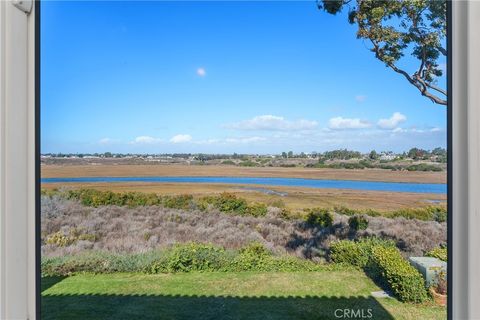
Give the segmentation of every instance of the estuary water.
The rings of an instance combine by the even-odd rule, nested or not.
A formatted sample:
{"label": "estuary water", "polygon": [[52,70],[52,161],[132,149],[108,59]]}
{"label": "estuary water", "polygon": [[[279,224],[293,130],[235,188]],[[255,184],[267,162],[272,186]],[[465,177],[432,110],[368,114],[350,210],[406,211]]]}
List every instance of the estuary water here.
{"label": "estuary water", "polygon": [[447,190],[446,184],[411,183],[393,182],[382,182],[364,181],[342,180],[307,179],[299,178],[261,177],[230,177],[226,176],[220,177],[210,177],[204,176],[200,177],[192,176],[163,176],[133,177],[83,177],[61,178],[42,178],[41,183],[81,183],[136,182],[163,183],[194,183],[248,185],[273,186],[316,188],[343,189],[373,191],[406,192],[417,193],[428,193],[445,194]]}

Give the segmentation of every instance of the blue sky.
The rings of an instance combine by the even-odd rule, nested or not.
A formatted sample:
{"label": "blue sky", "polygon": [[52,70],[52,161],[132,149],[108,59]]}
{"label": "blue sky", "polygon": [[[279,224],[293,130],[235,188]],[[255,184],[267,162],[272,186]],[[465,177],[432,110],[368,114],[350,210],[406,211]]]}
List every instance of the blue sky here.
{"label": "blue sky", "polygon": [[[354,26],[348,24],[345,15],[332,16],[317,10],[314,1],[291,2],[74,2],[42,1],[41,47],[42,89],[41,134],[42,152],[107,152],[156,153],[186,152],[223,153],[276,153],[289,150],[308,152],[345,148],[367,151],[372,149],[402,151],[414,146],[430,149],[446,145],[446,108],[429,101],[403,79],[376,60],[363,41],[356,39]],[[405,66],[414,62],[406,58]]]}

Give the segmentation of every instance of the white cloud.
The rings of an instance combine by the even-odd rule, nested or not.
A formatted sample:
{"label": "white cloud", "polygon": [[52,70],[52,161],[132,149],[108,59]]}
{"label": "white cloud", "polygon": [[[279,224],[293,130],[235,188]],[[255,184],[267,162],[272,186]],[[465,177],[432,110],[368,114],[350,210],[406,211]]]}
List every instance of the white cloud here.
{"label": "white cloud", "polygon": [[338,130],[345,129],[362,129],[371,127],[371,124],[367,121],[356,118],[344,118],[340,116],[339,117],[331,118],[329,121],[329,128],[332,129]]}
{"label": "white cloud", "polygon": [[186,134],[180,134],[173,136],[170,140],[171,143],[184,143],[189,142],[193,139],[192,138],[190,135]]}
{"label": "white cloud", "polygon": [[267,139],[263,137],[259,137],[255,136],[256,137],[252,137],[234,138],[229,138],[225,139],[225,142],[230,143],[251,143],[263,141],[267,140]]}
{"label": "white cloud", "polygon": [[359,95],[355,96],[355,98],[356,102],[360,103],[364,102],[367,98],[367,96],[365,95]]}
{"label": "white cloud", "polygon": [[205,77],[206,75],[206,70],[203,68],[201,67],[197,69],[196,72],[199,77]]}
{"label": "white cloud", "polygon": [[315,121],[301,119],[293,121],[284,119],[284,117],[271,115],[260,115],[248,120],[242,121],[235,123],[225,125],[223,126],[230,129],[245,130],[256,130],[279,131],[291,131],[310,130],[316,128],[319,124]]}
{"label": "white cloud", "polygon": [[221,142],[221,140],[217,139],[213,139],[213,138],[211,139],[201,140],[195,141],[196,144],[203,145],[208,145],[217,144]]}
{"label": "white cloud", "polygon": [[103,138],[99,140],[98,143],[102,145],[106,145],[110,144],[114,142],[114,140],[110,138]]}
{"label": "white cloud", "polygon": [[380,119],[377,123],[378,127],[382,129],[394,129],[398,127],[398,125],[406,121],[407,120],[406,116],[400,113],[401,112],[396,112],[388,119]]}
{"label": "white cloud", "polygon": [[138,136],[130,143],[133,144],[153,144],[158,143],[162,141],[162,139],[149,136]]}

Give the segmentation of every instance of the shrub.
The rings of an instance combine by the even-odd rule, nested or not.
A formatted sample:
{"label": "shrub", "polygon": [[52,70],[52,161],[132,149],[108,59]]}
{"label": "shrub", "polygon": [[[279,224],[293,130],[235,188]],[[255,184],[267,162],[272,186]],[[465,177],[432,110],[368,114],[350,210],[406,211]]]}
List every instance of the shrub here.
{"label": "shrub", "polygon": [[406,169],[409,171],[435,171],[437,172],[442,171],[442,168],[438,166],[422,163],[421,164],[417,164],[408,166]]}
{"label": "shrub", "polygon": [[348,264],[357,267],[361,268],[365,267],[368,261],[368,256],[363,253],[361,248],[356,242],[348,240],[340,240],[332,243],[330,249],[330,257],[335,263],[339,263]]}
{"label": "shrub", "polygon": [[427,292],[425,286],[425,282],[421,274],[403,258],[399,250],[393,247],[375,246],[372,249],[371,260],[369,264],[369,268],[375,276],[379,276],[398,298],[400,301],[409,302],[424,302],[427,298]]}
{"label": "shrub", "polygon": [[296,167],[296,164],[290,163],[288,164],[281,164],[278,166],[286,168],[291,168]]}
{"label": "shrub", "polygon": [[308,209],[306,210],[307,214],[305,218],[305,220],[308,224],[319,227],[323,228],[332,226],[333,222],[333,216],[328,209],[320,208],[311,208],[313,209]]}
{"label": "shrub", "polygon": [[254,203],[256,204],[248,205],[245,211],[245,214],[250,215],[256,217],[265,216],[267,213],[267,207],[265,204],[259,203]]}
{"label": "shrub", "polygon": [[429,206],[427,210],[430,212],[432,219],[433,220],[439,222],[439,223],[448,221],[447,220],[447,209],[446,207],[438,206]]}
{"label": "shrub", "polygon": [[250,160],[245,160],[243,161],[242,161],[238,164],[239,166],[248,167],[255,167],[259,165],[258,163]]}
{"label": "shrub", "polygon": [[361,215],[357,215],[350,217],[348,221],[349,227],[353,230],[357,231],[360,230],[364,230],[368,228],[368,220],[365,216]]}
{"label": "shrub", "polygon": [[93,207],[97,207],[105,205],[112,205],[134,207],[138,206],[161,205],[162,203],[162,197],[154,194],[135,192],[115,193],[110,191],[101,191],[93,189],[78,189],[76,190],[68,190],[65,195],[67,199],[79,201],[82,205]]}
{"label": "shrub", "polygon": [[387,217],[395,218],[396,217],[403,217],[409,219],[416,219],[426,221],[430,220],[440,222],[445,222],[447,215],[447,211],[446,207],[442,206],[426,206],[428,207],[414,208],[408,208],[396,210],[385,214],[383,214]]}
{"label": "shrub", "polygon": [[355,210],[342,206],[336,206],[334,209],[335,212],[339,214],[347,215],[348,216],[352,216],[356,214],[359,211]]}
{"label": "shrub", "polygon": [[391,240],[385,240],[374,237],[360,239],[359,241],[343,240],[333,242],[330,247],[330,259],[337,263],[348,264],[360,268],[365,268],[368,264],[372,253],[372,249],[374,246],[391,247],[395,247],[395,243]]}
{"label": "shrub", "polygon": [[272,263],[271,254],[261,243],[255,242],[241,249],[239,253],[233,261],[232,266],[234,270],[241,271],[248,271],[252,270],[261,271],[267,271],[272,268],[271,261]]}
{"label": "shrub", "polygon": [[227,266],[226,271],[234,272],[249,271],[280,272],[309,271],[319,271],[328,268],[340,268],[337,266],[328,266],[317,263],[310,260],[301,259],[291,256],[275,256],[260,243],[256,242],[253,242],[240,250],[238,254],[234,256],[233,260]]}
{"label": "shrub", "polygon": [[63,247],[68,246],[75,242],[77,239],[74,238],[69,235],[65,235],[61,230],[57,232],[47,236],[45,242],[48,244],[56,245],[60,247]]}
{"label": "shrub", "polygon": [[114,254],[97,251],[93,251],[87,254],[72,255],[49,258],[42,256],[41,267],[42,276],[67,276],[79,273],[86,273],[140,272],[153,273],[200,272],[212,272],[217,271],[229,272],[252,271],[279,272],[308,271],[337,270],[347,270],[352,267],[330,264],[329,265],[316,263],[310,260],[301,259],[291,256],[275,256],[261,244],[254,242],[239,250],[227,250],[213,245],[194,243],[179,244],[164,251],[151,251],[140,254]]}
{"label": "shrub", "polygon": [[373,209],[365,209],[361,210],[357,209],[352,209],[347,207],[341,206],[336,206],[334,209],[335,212],[339,214],[347,215],[348,216],[352,216],[357,214],[361,214],[374,217],[383,215],[382,214],[382,213]]}
{"label": "shrub", "polygon": [[222,269],[225,265],[227,261],[224,248],[219,247],[208,244],[201,244],[192,242],[190,243],[175,245],[171,250],[166,252],[163,258],[153,263],[149,268],[151,273],[170,272],[210,271],[214,271]]}
{"label": "shrub", "polygon": [[66,247],[71,245],[77,242],[77,241],[82,240],[94,242],[97,237],[93,234],[87,234],[82,232],[85,230],[81,230],[77,228],[70,228],[68,232],[63,231],[61,230],[50,235],[46,236],[45,242],[46,244],[55,245],[61,247]]}
{"label": "shrub", "polygon": [[247,206],[247,200],[240,198],[233,194],[224,192],[219,195],[215,196],[208,196],[201,199],[206,203],[212,205],[220,211],[226,213],[233,213],[244,214],[246,210]]}
{"label": "shrub", "polygon": [[93,251],[88,253],[50,258],[46,257],[42,257],[41,264],[41,276],[68,276],[73,274],[86,272],[93,273],[133,272],[141,272],[146,266],[159,259],[161,253],[157,251],[151,251],[146,253],[136,254],[124,254],[120,255],[97,251]]}
{"label": "shrub", "polygon": [[235,162],[231,160],[224,160],[220,163],[223,165],[235,165]]}
{"label": "shrub", "polygon": [[429,257],[433,257],[443,261],[447,262],[447,248],[445,247],[437,247],[426,253],[426,256]]}
{"label": "shrub", "polygon": [[230,214],[249,215],[256,217],[265,216],[267,213],[267,207],[265,204],[261,203],[248,204],[246,200],[237,196],[233,194],[224,192],[219,195],[214,196],[210,196],[204,197],[199,200],[197,204],[201,210],[205,211],[211,206],[217,209],[221,212]]}
{"label": "shrub", "polygon": [[162,204],[163,206],[167,208],[178,209],[189,209],[194,206],[193,205],[193,196],[191,195],[179,195],[175,196],[167,196],[163,199]]}
{"label": "shrub", "polygon": [[447,217],[447,210],[445,206],[429,206],[417,208],[405,208],[387,212],[380,212],[376,210],[372,209],[351,209],[346,207],[340,206],[336,206],[334,209],[335,213],[351,216],[358,214],[361,214],[374,217],[381,216],[392,218],[403,217],[409,219],[416,219],[426,221],[430,221],[445,222]]}

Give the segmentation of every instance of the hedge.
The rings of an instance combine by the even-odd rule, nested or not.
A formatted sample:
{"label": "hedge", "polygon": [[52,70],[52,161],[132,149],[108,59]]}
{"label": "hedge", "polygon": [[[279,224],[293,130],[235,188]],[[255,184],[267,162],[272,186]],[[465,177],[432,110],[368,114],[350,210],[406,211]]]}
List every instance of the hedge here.
{"label": "hedge", "polygon": [[288,255],[275,255],[259,243],[252,243],[239,250],[227,250],[221,247],[210,244],[205,244],[192,242],[190,243],[177,244],[169,248],[151,251],[139,254],[116,254],[99,251],[94,251],[87,253],[57,257],[42,257],[41,266],[42,276],[67,276],[79,273],[103,273],[126,272],[137,272],[153,274],[162,273],[207,272],[230,272],[253,271],[277,272],[314,271],[343,270],[352,270],[349,266],[333,264],[322,264]]}
{"label": "hedge", "polygon": [[417,303],[425,301],[428,297],[424,280],[421,274],[402,257],[400,252],[396,247],[373,246],[371,258],[368,268],[374,275],[379,276],[398,298],[400,301]]}
{"label": "hedge", "polygon": [[373,237],[369,238],[364,238],[357,241],[345,240],[341,240],[333,242],[330,247],[330,259],[336,263],[347,264],[359,268],[365,268],[368,264],[372,253],[372,249],[374,246],[395,247],[395,242],[391,240],[385,240]]}
{"label": "hedge", "polygon": [[437,258],[443,261],[447,262],[447,248],[445,247],[438,247],[426,253],[426,256],[431,257]]}

